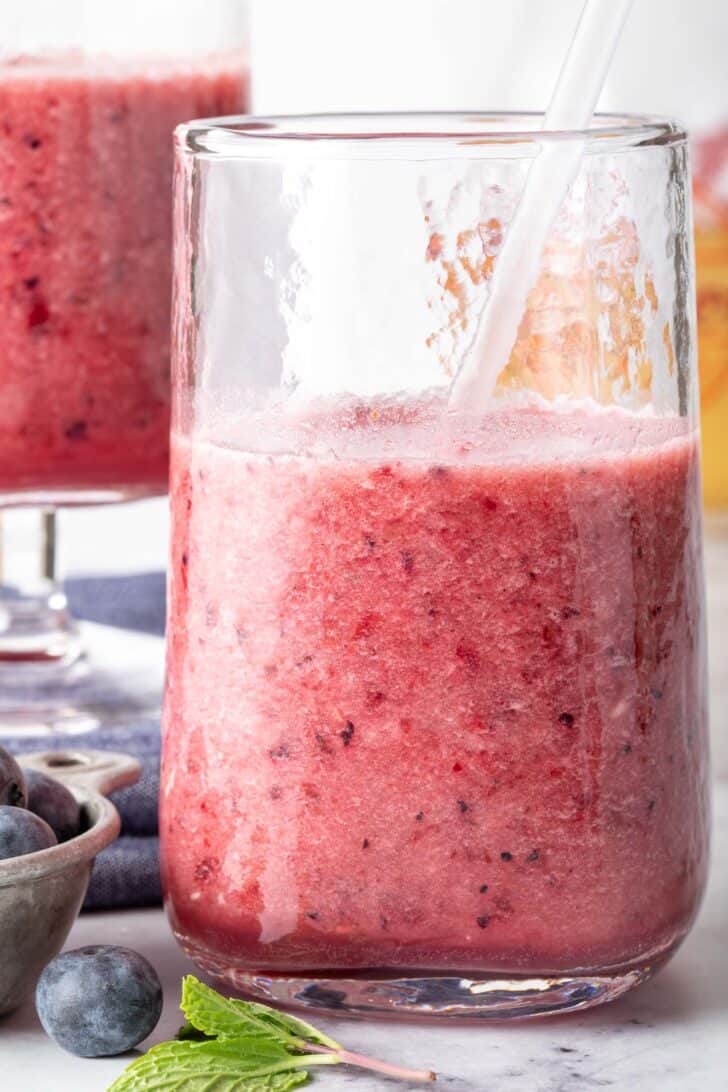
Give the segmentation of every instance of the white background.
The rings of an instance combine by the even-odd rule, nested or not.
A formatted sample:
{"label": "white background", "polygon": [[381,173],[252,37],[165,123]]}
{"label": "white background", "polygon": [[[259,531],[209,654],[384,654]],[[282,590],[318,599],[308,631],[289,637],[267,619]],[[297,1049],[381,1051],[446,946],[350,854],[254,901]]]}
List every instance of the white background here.
{"label": "white background", "polygon": [[[280,113],[325,110],[446,109],[545,109],[583,0],[366,0],[252,0],[252,29],[254,105],[256,112]],[[655,112],[675,116],[692,127],[708,127],[728,115],[728,3],[724,0],[635,0],[599,108]]]}
{"label": "white background", "polygon": [[203,51],[213,51],[239,45],[245,34],[248,10],[245,0],[0,0],[0,53],[48,49],[81,48],[95,52],[113,51],[114,55],[147,53],[177,55]]}

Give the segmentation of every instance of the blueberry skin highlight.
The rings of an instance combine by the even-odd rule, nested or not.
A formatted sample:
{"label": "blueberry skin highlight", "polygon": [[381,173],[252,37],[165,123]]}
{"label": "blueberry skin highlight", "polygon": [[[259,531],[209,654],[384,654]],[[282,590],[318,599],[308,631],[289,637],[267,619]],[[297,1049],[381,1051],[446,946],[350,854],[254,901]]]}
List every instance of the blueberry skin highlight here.
{"label": "blueberry skin highlight", "polygon": [[0,860],[19,857],[45,849],[57,844],[56,836],[48,825],[41,818],[22,808],[3,804],[0,808]]}
{"label": "blueberry skin highlight", "polygon": [[65,1050],[80,1057],[114,1056],[132,1049],[150,1034],[158,1022],[162,1009],[162,987],[156,971],[143,956],[127,948],[99,944],[65,952],[53,959],[42,972],[36,988],[36,1007],[43,1029]]}
{"label": "blueberry skin highlight", "polygon": [[7,805],[22,808],[26,806],[27,796],[27,791],[25,778],[19,765],[7,751],[0,747],[0,806]]}
{"label": "blueberry skin highlight", "polygon": [[22,770],[27,788],[27,808],[46,822],[54,832],[60,843],[76,836],[80,831],[81,820],[80,807],[73,795],[64,785],[52,778],[38,771],[26,768]]}

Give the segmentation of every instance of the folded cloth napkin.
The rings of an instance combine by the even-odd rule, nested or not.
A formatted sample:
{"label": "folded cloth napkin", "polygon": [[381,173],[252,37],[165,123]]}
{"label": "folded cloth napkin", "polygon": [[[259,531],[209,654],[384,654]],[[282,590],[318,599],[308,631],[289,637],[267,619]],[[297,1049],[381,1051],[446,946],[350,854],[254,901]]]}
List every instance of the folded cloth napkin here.
{"label": "folded cloth napkin", "polygon": [[[67,741],[80,747],[129,753],[141,762],[141,775],[138,783],[109,795],[121,815],[122,829],[120,838],[97,857],[83,909],[101,909],[155,905],[161,901],[158,840],[158,813],[160,746],[160,726],[158,717],[140,717],[126,724],[102,726],[81,736],[74,736]],[[75,579],[67,582],[66,588],[71,609],[75,617],[103,624],[112,624],[132,630],[162,635],[164,630],[164,573],[143,573],[124,577]],[[37,737],[26,739],[0,736],[0,745],[15,753],[39,751],[59,746],[59,737]]]}
{"label": "folded cloth napkin", "polygon": [[165,575],[162,571],[119,576],[71,578],[65,582],[65,589],[71,612],[74,617],[88,621],[163,636],[165,623]]}
{"label": "folded cloth napkin", "polygon": [[162,899],[159,869],[159,845],[157,837],[122,836],[98,856],[95,862],[83,909],[92,910],[160,905]]}

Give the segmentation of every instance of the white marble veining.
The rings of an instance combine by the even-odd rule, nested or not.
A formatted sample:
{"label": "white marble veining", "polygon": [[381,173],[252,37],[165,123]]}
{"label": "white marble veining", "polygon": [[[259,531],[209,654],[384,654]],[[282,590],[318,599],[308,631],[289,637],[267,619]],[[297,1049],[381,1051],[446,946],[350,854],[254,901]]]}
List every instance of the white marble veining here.
{"label": "white marble veining", "polygon": [[[707,897],[694,930],[672,962],[648,984],[616,1002],[581,1014],[520,1023],[456,1026],[320,1020],[352,1049],[405,1065],[434,1067],[442,1092],[585,1092],[608,1088],[624,1092],[728,1092],[728,656],[728,525],[710,524],[707,561],[711,657],[711,704],[716,777],[713,864]],[[82,1060],[63,1053],[42,1033],[31,1003],[0,1022],[0,1089],[22,1088],[26,1092],[103,1092],[130,1059]],[[171,1036],[179,1025],[178,1002],[180,977],[192,968],[172,939],[161,910],[86,915],[77,922],[67,946],[95,943],[122,943],[144,952],[158,969],[165,987],[166,1006],[159,1026],[149,1044]],[[325,1092],[413,1092],[417,1086],[402,1085],[364,1073],[336,1068],[319,1075],[312,1087]]]}

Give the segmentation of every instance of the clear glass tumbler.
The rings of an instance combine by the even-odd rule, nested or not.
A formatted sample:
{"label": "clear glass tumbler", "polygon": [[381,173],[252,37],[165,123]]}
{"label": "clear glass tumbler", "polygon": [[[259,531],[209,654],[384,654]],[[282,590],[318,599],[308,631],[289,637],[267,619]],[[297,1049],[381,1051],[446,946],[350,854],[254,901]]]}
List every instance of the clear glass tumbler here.
{"label": "clear glass tumbler", "polygon": [[[540,132],[538,116],[441,115],[228,119],[195,122],[178,130],[171,498],[173,511],[161,824],[166,901],[175,933],[185,950],[212,975],[255,997],[341,1012],[499,1017],[578,1009],[613,998],[644,980],[674,952],[692,923],[705,882],[707,830],[705,655],[689,170],[684,132],[653,118],[600,117],[588,133]],[[511,356],[483,410],[451,403],[453,379],[477,348],[476,330],[497,272],[499,252],[534,155],[572,155],[576,141],[585,153],[546,244]]]}
{"label": "clear glass tumbler", "polygon": [[94,661],[70,615],[56,569],[55,506],[120,501],[166,492],[168,463],[173,129],[178,123],[202,112],[240,111],[247,101],[243,6],[238,0],[212,0],[204,5],[157,0],[102,4],[94,0],[0,0],[0,323],[4,332],[0,357],[0,730],[74,730],[95,725],[104,705],[121,701],[124,680],[113,680],[114,656],[100,683],[93,683]]}

